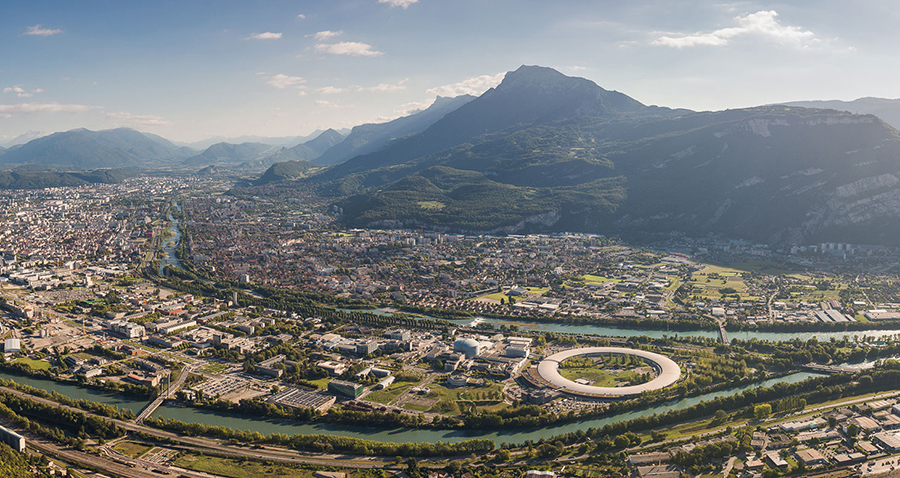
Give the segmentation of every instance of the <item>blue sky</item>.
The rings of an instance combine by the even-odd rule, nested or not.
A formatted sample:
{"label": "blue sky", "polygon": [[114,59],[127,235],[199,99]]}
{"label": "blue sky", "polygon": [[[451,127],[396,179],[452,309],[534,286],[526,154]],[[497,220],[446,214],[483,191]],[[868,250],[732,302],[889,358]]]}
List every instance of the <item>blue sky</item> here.
{"label": "blue sky", "polygon": [[861,96],[900,97],[900,66],[894,48],[900,38],[900,6],[890,1],[826,1],[758,2],[475,0],[179,1],[60,1],[4,0],[0,22],[0,144],[29,130],[58,131],[81,127],[96,129],[127,126],[182,142],[214,136],[263,135],[274,136],[303,135],[320,128],[341,127],[390,119],[430,103],[436,95],[478,94],[500,81],[503,73],[526,63],[553,67],[568,75],[581,76],[650,104],[704,110],[742,107],[781,101],[817,99],[854,99]]}

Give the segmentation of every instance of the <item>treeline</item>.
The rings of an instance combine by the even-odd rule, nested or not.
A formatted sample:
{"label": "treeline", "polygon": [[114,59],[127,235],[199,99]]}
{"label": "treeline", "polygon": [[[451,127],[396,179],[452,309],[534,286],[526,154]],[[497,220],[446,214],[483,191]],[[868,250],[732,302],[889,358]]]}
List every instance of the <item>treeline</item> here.
{"label": "treeline", "polygon": [[810,363],[826,364],[837,363],[856,363],[873,359],[897,356],[900,352],[900,342],[888,343],[881,347],[874,347],[848,339],[828,341],[820,341],[814,338],[803,340],[796,338],[790,341],[780,342],[770,342],[753,339],[745,341],[735,339],[731,345],[744,350],[771,356],[774,365],[784,368],[804,365]]}
{"label": "treeline", "polygon": [[[111,393],[118,393],[140,397],[150,397],[154,398],[159,395],[159,390],[154,387],[125,383],[119,383],[107,380],[103,381],[95,380],[84,382],[78,382],[79,386],[96,389]],[[59,382],[72,383],[71,381],[63,379],[49,370],[31,368],[27,363],[21,362],[6,362],[0,361],[0,369],[15,374],[31,377]]]}
{"label": "treeline", "polygon": [[48,462],[47,458],[43,455],[39,456],[19,453],[4,443],[0,443],[0,477],[23,477],[50,476],[48,475],[36,475],[31,472],[31,467],[39,467],[43,468],[47,466]]}
{"label": "treeline", "polygon": [[82,409],[95,414],[104,416],[115,419],[126,420],[130,420],[135,418],[134,412],[130,410],[87,400],[70,398],[55,391],[48,391],[9,380],[0,379],[0,386],[20,391],[34,396],[44,398],[68,406]]}
{"label": "treeline", "polygon": [[[84,449],[86,438],[95,437],[101,440],[107,440],[121,437],[125,435],[124,429],[102,418],[24,399],[9,393],[0,393],[0,416],[12,421],[18,428],[22,428],[44,437],[73,447],[77,449]],[[39,422],[49,423],[63,428],[45,426]]]}
{"label": "treeline", "polygon": [[468,454],[482,454],[490,452],[495,448],[492,440],[481,439],[469,440],[456,443],[387,443],[348,437],[329,435],[288,435],[280,434],[264,435],[258,432],[234,430],[229,428],[155,418],[151,417],[145,420],[145,424],[187,436],[206,436],[241,442],[259,444],[271,444],[285,446],[298,450],[308,450],[323,453],[344,453],[367,456],[400,456],[404,457],[449,456]]}

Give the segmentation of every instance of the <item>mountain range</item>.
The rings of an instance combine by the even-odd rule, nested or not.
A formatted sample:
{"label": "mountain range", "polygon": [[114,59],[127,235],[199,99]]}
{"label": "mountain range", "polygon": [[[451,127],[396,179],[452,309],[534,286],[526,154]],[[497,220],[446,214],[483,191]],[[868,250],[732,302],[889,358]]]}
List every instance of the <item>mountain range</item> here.
{"label": "mountain range", "polygon": [[426,226],[441,230],[477,233],[511,233],[535,231],[578,231],[636,236],[680,232],[695,236],[712,233],[774,243],[805,243],[823,241],[896,244],[900,225],[900,133],[878,117],[830,110],[777,105],[716,112],[698,112],[646,106],[624,94],[604,89],[585,79],[568,77],[548,68],[525,66],[506,75],[501,84],[443,117],[422,132],[394,142],[381,151],[358,156],[295,183],[297,188],[314,188],[341,206],[347,226],[403,227]]}
{"label": "mountain range", "polygon": [[900,99],[891,99],[866,97],[850,101],[832,100],[802,101],[787,102],[782,104],[786,106],[792,106],[808,108],[825,109],[830,109],[840,111],[844,111],[856,114],[866,114],[875,115],[896,129],[900,129]]}
{"label": "mountain range", "polygon": [[125,128],[118,128],[113,130],[93,131],[81,129],[55,133],[35,139],[6,151],[0,157],[0,163],[11,165],[29,164],[80,169],[134,167],[144,167],[150,164],[182,160],[196,153],[191,149],[177,146],[165,139],[158,136]]}
{"label": "mountain range", "polygon": [[[713,112],[647,106],[621,92],[607,90],[586,79],[566,76],[548,67],[523,66],[507,74],[500,84],[477,97],[440,98],[429,108],[387,123],[359,125],[346,134],[330,129],[293,146],[277,148],[261,142],[213,143],[201,152],[176,145],[160,137],[124,128],[103,131],[75,130],[44,136],[0,152],[0,164],[61,169],[60,176],[46,178],[52,184],[85,179],[62,176],[67,170],[123,167],[181,169],[211,175],[269,167],[257,181],[242,181],[248,187],[277,182],[267,193],[290,195],[292,190],[314,191],[340,208],[345,225],[357,227],[430,227],[438,230],[497,234],[527,232],[578,231],[641,237],[679,232],[694,236],[713,234],[785,245],[829,241],[898,245],[900,233],[900,134],[890,123],[898,101],[866,98],[850,102],[801,102]],[[38,185],[42,176],[24,177],[0,180],[0,187],[7,183]]]}

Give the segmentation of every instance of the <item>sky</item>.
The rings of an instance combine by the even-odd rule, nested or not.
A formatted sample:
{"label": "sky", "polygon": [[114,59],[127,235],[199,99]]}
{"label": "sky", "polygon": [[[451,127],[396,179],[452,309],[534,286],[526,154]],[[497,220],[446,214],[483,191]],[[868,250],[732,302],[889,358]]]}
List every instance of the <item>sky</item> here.
{"label": "sky", "polygon": [[29,131],[53,132],[78,128],[99,129],[129,127],[185,143],[212,137],[309,135],[313,130],[386,121],[428,106],[437,95],[481,94],[522,64],[550,66],[568,75],[588,78],[607,89],[620,91],[644,103],[697,110],[717,110],[788,101],[900,96],[900,63],[894,50],[900,42],[900,4],[891,0],[756,2],[565,0],[245,0],[62,1],[4,0],[0,15],[0,144]]}

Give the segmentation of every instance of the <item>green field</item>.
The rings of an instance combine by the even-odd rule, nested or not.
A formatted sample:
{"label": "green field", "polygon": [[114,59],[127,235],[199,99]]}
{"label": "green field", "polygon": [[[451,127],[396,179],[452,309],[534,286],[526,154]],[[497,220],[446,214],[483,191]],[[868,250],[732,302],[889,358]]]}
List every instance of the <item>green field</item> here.
{"label": "green field", "polygon": [[127,441],[123,441],[114,445],[112,448],[116,451],[131,458],[137,458],[149,450],[151,446]]}
{"label": "green field", "polygon": [[42,360],[37,360],[26,358],[20,358],[16,360],[15,359],[14,363],[22,363],[26,364],[31,368],[35,370],[48,370],[51,368],[51,364],[49,362]]}
{"label": "green field", "polygon": [[[173,464],[180,467],[232,478],[258,478],[262,477],[271,478],[305,478],[312,477],[313,470],[307,469],[297,466],[267,462],[260,462],[248,460],[236,460],[210,456],[186,455],[177,458]],[[347,476],[352,477],[353,473],[348,471]],[[348,470],[340,470],[346,472]]]}
{"label": "green field", "polygon": [[203,372],[216,375],[224,373],[229,367],[228,365],[215,363],[210,364],[199,369]]}
{"label": "green field", "polygon": [[385,390],[380,390],[374,391],[368,394],[364,399],[371,401],[384,404],[388,404],[396,399],[400,396],[408,391],[415,384],[408,382],[396,382]]}

